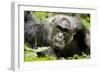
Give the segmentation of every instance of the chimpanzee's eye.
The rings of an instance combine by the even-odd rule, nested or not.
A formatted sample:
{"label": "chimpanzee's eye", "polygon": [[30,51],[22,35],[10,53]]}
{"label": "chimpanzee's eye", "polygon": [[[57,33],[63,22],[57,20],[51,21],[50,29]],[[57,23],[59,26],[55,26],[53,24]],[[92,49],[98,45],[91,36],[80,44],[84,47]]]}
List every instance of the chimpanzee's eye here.
{"label": "chimpanzee's eye", "polygon": [[70,30],[66,29],[63,29],[63,32],[68,32]]}
{"label": "chimpanzee's eye", "polygon": [[62,26],[57,26],[57,30],[58,30],[62,32],[68,32],[69,30],[65,28],[60,27]]}
{"label": "chimpanzee's eye", "polygon": [[57,26],[57,29],[61,30],[63,29],[59,26]]}

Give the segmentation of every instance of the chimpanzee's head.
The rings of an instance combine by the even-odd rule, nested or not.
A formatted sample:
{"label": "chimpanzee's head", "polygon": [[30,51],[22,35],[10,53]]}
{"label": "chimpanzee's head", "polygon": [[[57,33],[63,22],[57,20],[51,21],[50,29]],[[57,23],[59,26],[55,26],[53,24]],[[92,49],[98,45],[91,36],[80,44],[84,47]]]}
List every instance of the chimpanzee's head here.
{"label": "chimpanzee's head", "polygon": [[80,23],[76,18],[70,16],[58,15],[53,18],[55,19],[52,19],[52,33],[51,40],[52,42],[51,43],[53,48],[62,49],[66,46],[64,45],[68,45],[73,39],[74,35],[75,35],[78,28],[77,29],[77,24],[79,27]]}

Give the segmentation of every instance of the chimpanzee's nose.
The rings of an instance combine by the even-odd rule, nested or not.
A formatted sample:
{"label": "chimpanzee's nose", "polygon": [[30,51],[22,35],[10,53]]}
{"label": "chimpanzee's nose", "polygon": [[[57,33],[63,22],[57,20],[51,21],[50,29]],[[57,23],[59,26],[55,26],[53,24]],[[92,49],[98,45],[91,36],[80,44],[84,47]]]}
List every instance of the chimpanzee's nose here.
{"label": "chimpanzee's nose", "polygon": [[63,33],[59,33],[58,36],[59,38],[63,38]]}

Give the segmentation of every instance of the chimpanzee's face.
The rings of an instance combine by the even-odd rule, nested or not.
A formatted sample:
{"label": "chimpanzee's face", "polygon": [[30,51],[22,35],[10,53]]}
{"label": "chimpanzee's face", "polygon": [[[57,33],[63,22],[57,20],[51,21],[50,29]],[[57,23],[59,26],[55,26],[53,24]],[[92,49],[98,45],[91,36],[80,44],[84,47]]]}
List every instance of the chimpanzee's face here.
{"label": "chimpanzee's face", "polygon": [[69,20],[65,18],[61,18],[60,20],[56,21],[55,21],[53,25],[54,25],[53,28],[52,34],[53,32],[52,40],[52,44],[54,48],[64,49],[62,48],[66,47],[64,46],[70,43],[73,39],[73,37],[75,34],[76,27],[74,25],[73,27]]}

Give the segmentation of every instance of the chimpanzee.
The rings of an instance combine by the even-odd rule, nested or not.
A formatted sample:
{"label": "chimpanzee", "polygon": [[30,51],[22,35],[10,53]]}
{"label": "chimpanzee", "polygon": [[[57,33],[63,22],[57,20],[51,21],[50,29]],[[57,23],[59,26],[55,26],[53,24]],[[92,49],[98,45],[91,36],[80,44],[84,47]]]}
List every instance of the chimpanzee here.
{"label": "chimpanzee", "polygon": [[89,37],[90,39],[89,35],[90,35],[86,28],[83,25],[80,19],[79,19],[75,17],[64,15],[57,15],[51,18],[48,18],[48,19],[44,21],[42,25],[43,25],[42,29],[43,31],[42,33],[46,40],[46,43],[50,43],[49,44],[56,54],[56,55],[58,58],[63,57],[73,56],[75,54],[80,54],[81,56],[82,52],[88,53],[89,55],[90,51],[87,52],[88,49],[89,51],[90,45],[90,44],[86,42],[90,42]]}
{"label": "chimpanzee", "polygon": [[[67,58],[69,56],[74,56],[72,55],[77,54],[82,55],[82,51],[83,52],[90,54],[90,39],[89,35],[90,35],[88,30],[84,27],[81,21],[81,20],[76,17],[69,16],[65,15],[56,15],[41,22],[41,24],[37,24],[37,23],[33,16],[31,12],[26,11],[24,15],[24,20],[25,24],[24,28],[25,38],[25,42],[28,42],[31,46],[33,48],[41,47],[45,46],[49,46],[51,47],[49,52],[50,55],[50,52],[54,52],[58,59],[61,57]],[[86,51],[89,50],[88,52]],[[47,52],[46,54],[48,54]]]}

